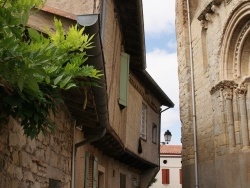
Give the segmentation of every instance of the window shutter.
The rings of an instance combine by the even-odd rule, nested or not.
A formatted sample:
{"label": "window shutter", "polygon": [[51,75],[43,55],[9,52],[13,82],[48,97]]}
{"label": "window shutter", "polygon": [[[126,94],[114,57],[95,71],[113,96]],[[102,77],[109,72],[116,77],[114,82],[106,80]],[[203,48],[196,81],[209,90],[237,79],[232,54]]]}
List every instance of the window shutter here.
{"label": "window shutter", "polygon": [[182,169],[179,170],[180,180],[180,184],[182,184]]}
{"label": "window shutter", "polygon": [[91,153],[87,152],[85,154],[85,180],[84,184],[85,186],[83,187],[88,188],[89,186],[89,162],[90,154]]}
{"label": "window shutter", "polygon": [[121,173],[120,174],[120,188],[126,188],[126,175]]}
{"label": "window shutter", "polygon": [[169,184],[170,182],[169,173],[169,169],[162,169],[162,184]]}
{"label": "window shutter", "polygon": [[98,158],[94,157],[94,161],[92,162],[94,162],[93,167],[93,188],[98,188]]}
{"label": "window shutter", "polygon": [[121,54],[120,65],[120,82],[119,99],[119,104],[125,107],[126,105],[127,107],[128,97],[128,92],[129,74],[129,66],[130,56],[127,54],[122,52]]}

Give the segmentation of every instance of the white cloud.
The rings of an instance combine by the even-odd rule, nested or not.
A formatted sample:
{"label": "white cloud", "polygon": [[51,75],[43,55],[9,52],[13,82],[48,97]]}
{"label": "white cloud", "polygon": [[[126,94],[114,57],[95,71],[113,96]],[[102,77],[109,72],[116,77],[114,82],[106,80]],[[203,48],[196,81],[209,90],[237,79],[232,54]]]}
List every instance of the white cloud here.
{"label": "white cloud", "polygon": [[[174,103],[175,105],[174,109],[169,109],[162,113],[161,120],[161,141],[164,141],[163,134],[168,128],[172,133],[172,139],[171,144],[180,144],[181,134],[181,124],[179,114],[179,94],[178,75],[178,71],[177,56],[176,52],[172,53],[168,52],[176,49],[176,41],[171,40],[170,36],[175,33],[175,0],[143,0],[144,24],[145,32],[147,37],[157,37],[157,41],[159,41],[159,43],[153,51],[147,52],[146,56],[147,62],[147,70],[152,77],[162,89]],[[145,45],[150,46],[156,43],[148,43]],[[166,49],[160,49],[159,50],[159,46],[166,47]],[[163,40],[158,39],[163,37],[168,37]],[[155,47],[156,46],[152,46],[151,49]]]}
{"label": "white cloud", "polygon": [[178,96],[178,76],[177,61],[177,57],[176,53],[169,53],[165,50],[159,49],[155,49],[155,50],[146,54],[147,64],[147,70],[157,83],[170,98],[175,104],[178,104],[179,97]]}
{"label": "white cloud", "polygon": [[164,32],[173,32],[175,25],[175,0],[143,0],[144,23],[145,32],[151,34],[158,34]]}
{"label": "white cloud", "polygon": [[160,49],[156,49],[146,54],[147,64],[147,70],[152,77],[162,89],[174,103],[175,105],[174,109],[169,109],[162,113],[162,118],[161,122],[162,128],[162,132],[161,136],[163,140],[163,135],[166,130],[169,129],[175,137],[174,143],[179,145],[181,136],[180,130],[181,124],[180,125],[179,108],[179,91],[178,74],[177,57],[177,53],[169,53],[165,50]]}

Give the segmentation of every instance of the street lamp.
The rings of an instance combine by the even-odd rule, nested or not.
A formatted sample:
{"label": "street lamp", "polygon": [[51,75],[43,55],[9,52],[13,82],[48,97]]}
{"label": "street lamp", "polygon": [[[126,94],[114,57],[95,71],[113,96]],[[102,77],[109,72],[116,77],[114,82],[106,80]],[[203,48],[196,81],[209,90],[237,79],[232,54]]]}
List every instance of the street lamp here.
{"label": "street lamp", "polygon": [[164,134],[164,138],[166,143],[168,144],[170,142],[172,135],[170,131],[168,129]]}

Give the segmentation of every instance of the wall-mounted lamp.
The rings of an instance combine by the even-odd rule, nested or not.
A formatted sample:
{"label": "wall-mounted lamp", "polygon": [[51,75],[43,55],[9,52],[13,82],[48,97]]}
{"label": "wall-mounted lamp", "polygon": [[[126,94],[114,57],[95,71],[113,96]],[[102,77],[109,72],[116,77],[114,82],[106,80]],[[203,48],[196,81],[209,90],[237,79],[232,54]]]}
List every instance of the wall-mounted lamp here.
{"label": "wall-mounted lamp", "polygon": [[170,142],[172,135],[170,131],[168,129],[164,134],[164,138],[166,143],[168,144]]}

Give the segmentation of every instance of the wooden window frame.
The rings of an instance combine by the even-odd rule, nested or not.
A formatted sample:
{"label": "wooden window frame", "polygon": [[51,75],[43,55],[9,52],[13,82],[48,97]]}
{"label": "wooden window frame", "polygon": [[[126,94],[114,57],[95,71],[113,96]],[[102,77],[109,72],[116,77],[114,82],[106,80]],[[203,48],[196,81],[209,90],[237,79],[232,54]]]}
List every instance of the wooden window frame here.
{"label": "wooden window frame", "polygon": [[155,124],[153,124],[152,129],[152,142],[153,144],[157,144],[158,130],[158,126]]}

